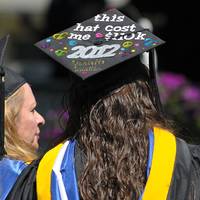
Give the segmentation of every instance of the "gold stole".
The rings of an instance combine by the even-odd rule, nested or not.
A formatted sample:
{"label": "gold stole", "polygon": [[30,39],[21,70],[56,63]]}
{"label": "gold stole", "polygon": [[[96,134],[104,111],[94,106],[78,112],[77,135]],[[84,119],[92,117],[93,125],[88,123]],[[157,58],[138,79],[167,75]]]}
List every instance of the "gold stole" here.
{"label": "gold stole", "polygon": [[144,191],[142,200],[167,200],[167,197],[171,182],[173,176],[173,172],[175,163],[176,155],[176,140],[175,136],[171,133],[165,130],[158,128],[154,128],[154,148],[153,153],[152,164],[150,172]]}
{"label": "gold stole", "polygon": [[54,163],[57,156],[60,150],[63,145],[63,143],[61,143],[46,153],[43,158],[42,158],[38,167],[37,173],[36,176],[36,180],[37,198],[39,200],[51,200],[51,175]]}

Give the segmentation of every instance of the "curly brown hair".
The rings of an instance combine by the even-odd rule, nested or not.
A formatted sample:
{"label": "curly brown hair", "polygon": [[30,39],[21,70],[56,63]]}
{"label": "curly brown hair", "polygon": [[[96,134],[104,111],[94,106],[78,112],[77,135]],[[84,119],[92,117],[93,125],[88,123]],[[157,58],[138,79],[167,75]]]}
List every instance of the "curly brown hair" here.
{"label": "curly brown hair", "polygon": [[86,154],[86,164],[80,177],[78,183],[81,196],[84,199],[91,200],[95,199],[98,200],[138,199],[142,193],[144,189],[146,181],[146,169],[148,157],[148,131],[155,126],[171,130],[171,125],[156,109],[151,98],[151,89],[147,81],[138,80],[133,82],[125,84],[113,90],[108,94],[100,98],[93,104],[86,99],[82,105],[78,104],[78,100],[73,102],[68,102],[69,119],[67,125],[66,131],[71,134],[68,138],[76,137],[78,143]]}

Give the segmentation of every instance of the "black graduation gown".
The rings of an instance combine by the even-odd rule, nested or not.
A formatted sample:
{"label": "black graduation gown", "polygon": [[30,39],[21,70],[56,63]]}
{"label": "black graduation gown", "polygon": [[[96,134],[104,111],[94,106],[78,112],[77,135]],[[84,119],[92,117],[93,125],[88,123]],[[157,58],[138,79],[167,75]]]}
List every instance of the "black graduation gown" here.
{"label": "black graduation gown", "polygon": [[[200,200],[200,145],[190,145],[178,138],[176,138],[177,148],[176,156],[175,165],[173,173],[173,177],[171,183],[167,198],[166,200]],[[37,169],[40,159],[37,160],[32,162],[21,174],[17,180],[11,191],[5,200],[37,200],[36,181],[36,175]],[[83,154],[76,144],[75,153],[75,163],[77,175],[79,177],[83,168],[84,164],[84,158]],[[159,200],[159,197],[155,198]]]}

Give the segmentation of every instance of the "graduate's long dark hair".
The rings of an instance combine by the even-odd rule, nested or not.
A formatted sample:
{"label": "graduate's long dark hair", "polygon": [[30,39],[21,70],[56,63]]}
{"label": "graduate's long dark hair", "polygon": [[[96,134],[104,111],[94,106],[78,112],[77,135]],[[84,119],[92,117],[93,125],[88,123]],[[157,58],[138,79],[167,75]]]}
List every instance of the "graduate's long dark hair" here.
{"label": "graduate's long dark hair", "polygon": [[[146,169],[148,157],[148,131],[156,126],[167,129],[171,129],[171,125],[156,108],[152,100],[152,91],[149,85],[148,76],[147,72],[141,75],[136,75],[126,71],[126,74],[119,72],[120,81],[115,84],[111,83],[109,88],[104,81],[103,87],[97,87],[100,79],[92,83],[92,90],[89,85],[72,86],[68,93],[65,103],[65,107],[69,113],[69,119],[66,125],[66,132],[68,139],[72,138],[76,138],[79,144],[86,156],[86,164],[78,181],[79,189],[82,198],[86,200],[119,200],[129,200],[131,199],[138,200],[144,189],[146,181]],[[114,80],[113,76],[108,75]]]}

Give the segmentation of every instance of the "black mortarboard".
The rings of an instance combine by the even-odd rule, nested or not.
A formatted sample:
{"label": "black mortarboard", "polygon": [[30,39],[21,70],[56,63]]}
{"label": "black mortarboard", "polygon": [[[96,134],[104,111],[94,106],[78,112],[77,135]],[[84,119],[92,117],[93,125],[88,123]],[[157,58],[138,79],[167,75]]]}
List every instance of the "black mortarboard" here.
{"label": "black mortarboard", "polygon": [[[109,81],[113,84],[112,80],[116,79],[115,72],[118,73],[118,77],[119,79],[122,71],[124,75],[123,80],[127,77],[131,68],[136,74],[141,73],[140,68],[136,67],[132,61],[137,59],[132,59],[132,58],[145,52],[150,51],[149,64],[150,64],[149,71],[149,75],[156,95],[154,95],[155,101],[159,101],[155,73],[155,65],[156,65],[154,52],[154,48],[164,43],[165,42],[146,29],[142,28],[132,20],[116,9],[112,9],[105,12],[83,22],[75,25],[51,36],[36,43],[36,46],[61,64],[86,82],[90,79],[98,79],[99,75],[105,79],[99,79],[101,83],[93,84],[93,88],[102,84],[107,87],[104,83]],[[113,72],[106,76],[107,72],[112,68]],[[127,61],[129,61],[129,68],[127,68]],[[118,66],[122,66],[120,72]]]}
{"label": "black mortarboard", "polygon": [[160,39],[147,30],[141,27],[129,18],[116,9],[112,9],[107,11],[81,23],[78,23],[71,27],[53,35],[37,43],[36,46],[65,67],[79,76],[83,79],[85,79],[93,75],[116,65],[124,61],[134,57],[157,46],[165,42]]}
{"label": "black mortarboard", "polygon": [[25,83],[26,83],[25,79],[17,73],[14,71],[8,68],[4,68],[5,72],[5,99],[6,99],[10,96]]}
{"label": "black mortarboard", "polygon": [[4,146],[4,119],[5,99],[9,97],[11,95],[20,87],[26,82],[25,79],[15,72],[8,68],[3,67],[4,56],[8,40],[9,36],[8,35],[1,39],[0,40],[0,157],[5,153]]}

